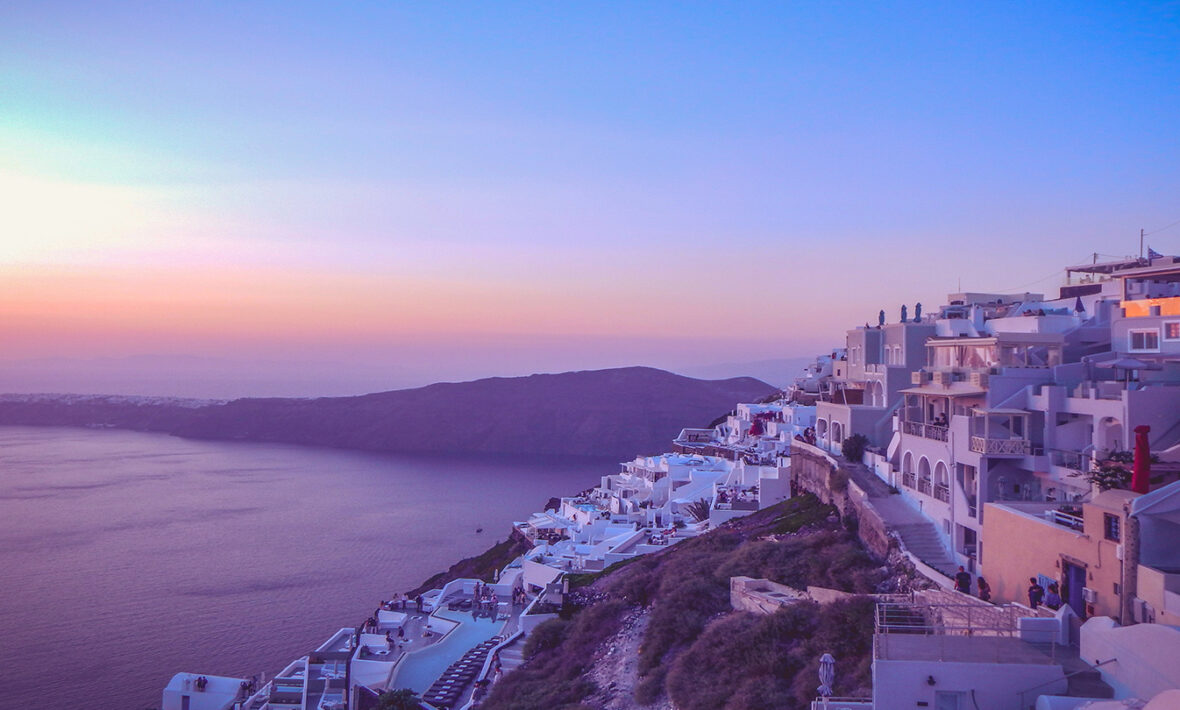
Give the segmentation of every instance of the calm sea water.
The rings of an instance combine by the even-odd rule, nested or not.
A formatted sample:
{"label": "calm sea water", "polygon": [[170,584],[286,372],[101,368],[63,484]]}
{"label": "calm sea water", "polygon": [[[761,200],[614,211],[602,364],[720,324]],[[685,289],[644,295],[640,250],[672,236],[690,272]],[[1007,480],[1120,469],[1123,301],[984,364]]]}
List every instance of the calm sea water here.
{"label": "calm sea water", "polygon": [[361,622],[379,602],[507,536],[510,522],[540,508],[551,495],[570,494],[594,484],[613,468],[605,461],[388,456],[274,445],[188,441],[161,435],[94,430],[0,427],[0,679],[0,708],[42,708],[64,704],[114,710],[141,710],[159,705],[161,689],[176,671],[237,675],[276,671],[341,627]]}

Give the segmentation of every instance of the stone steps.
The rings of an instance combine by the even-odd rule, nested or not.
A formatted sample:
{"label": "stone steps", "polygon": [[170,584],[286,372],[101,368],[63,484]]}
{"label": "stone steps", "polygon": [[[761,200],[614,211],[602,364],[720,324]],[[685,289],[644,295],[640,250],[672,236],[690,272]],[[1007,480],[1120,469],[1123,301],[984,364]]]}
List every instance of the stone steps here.
{"label": "stone steps", "polygon": [[915,522],[894,526],[906,550],[917,557],[924,563],[949,577],[953,577],[957,568],[949,553],[942,543],[941,538],[932,522]]}

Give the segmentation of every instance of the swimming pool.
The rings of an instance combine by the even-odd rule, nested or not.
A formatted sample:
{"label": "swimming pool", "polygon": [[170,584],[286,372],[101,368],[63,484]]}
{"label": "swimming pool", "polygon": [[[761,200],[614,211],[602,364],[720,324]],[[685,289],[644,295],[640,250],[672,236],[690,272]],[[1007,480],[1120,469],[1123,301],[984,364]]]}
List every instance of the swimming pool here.
{"label": "swimming pool", "polygon": [[396,668],[390,688],[409,688],[420,694],[424,693],[445,670],[471,648],[499,633],[503,627],[503,622],[483,619],[476,620],[469,614],[446,610],[438,610],[433,616],[459,623],[442,641],[421,650],[408,654]]}

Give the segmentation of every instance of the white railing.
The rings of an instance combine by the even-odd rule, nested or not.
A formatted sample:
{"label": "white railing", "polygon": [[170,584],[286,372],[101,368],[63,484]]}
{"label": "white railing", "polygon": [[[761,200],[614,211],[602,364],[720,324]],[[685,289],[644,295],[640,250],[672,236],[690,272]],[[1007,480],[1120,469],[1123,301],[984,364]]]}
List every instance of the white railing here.
{"label": "white railing", "polygon": [[972,452],[988,455],[1015,455],[1022,456],[1031,454],[1031,446],[1029,441],[1025,439],[991,439],[979,436],[972,436],[970,440],[970,448]]}
{"label": "white railing", "polygon": [[939,500],[945,503],[950,503],[950,498],[949,487],[945,484],[939,483],[934,488],[934,497]]}
{"label": "white railing", "polygon": [[1083,472],[1089,470],[1088,459],[1090,458],[1077,451],[1054,449],[1050,449],[1051,462],[1056,465],[1069,468],[1075,471]]}
{"label": "white railing", "polygon": [[1079,531],[1084,530],[1084,521],[1081,516],[1068,513],[1058,510],[1047,510],[1045,513],[1046,517],[1053,523]]}
{"label": "white railing", "polygon": [[920,423],[922,422],[903,421],[903,433],[920,437],[944,442],[948,440],[948,427]]}
{"label": "white railing", "polygon": [[817,697],[811,704],[811,710],[872,710],[874,701],[870,698],[848,697]]}

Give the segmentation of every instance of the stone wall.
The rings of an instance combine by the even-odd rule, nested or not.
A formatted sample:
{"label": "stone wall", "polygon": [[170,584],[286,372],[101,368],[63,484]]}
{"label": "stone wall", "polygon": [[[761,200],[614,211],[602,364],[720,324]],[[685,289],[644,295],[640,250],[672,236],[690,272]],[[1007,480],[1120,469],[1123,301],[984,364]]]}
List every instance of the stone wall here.
{"label": "stone wall", "polygon": [[825,503],[833,505],[847,525],[855,527],[857,536],[870,552],[880,559],[887,558],[895,543],[888,531],[885,521],[872,504],[867,494],[852,480],[851,467],[859,465],[836,459],[821,449],[795,440],[791,446],[791,482],[793,494],[812,493]]}

